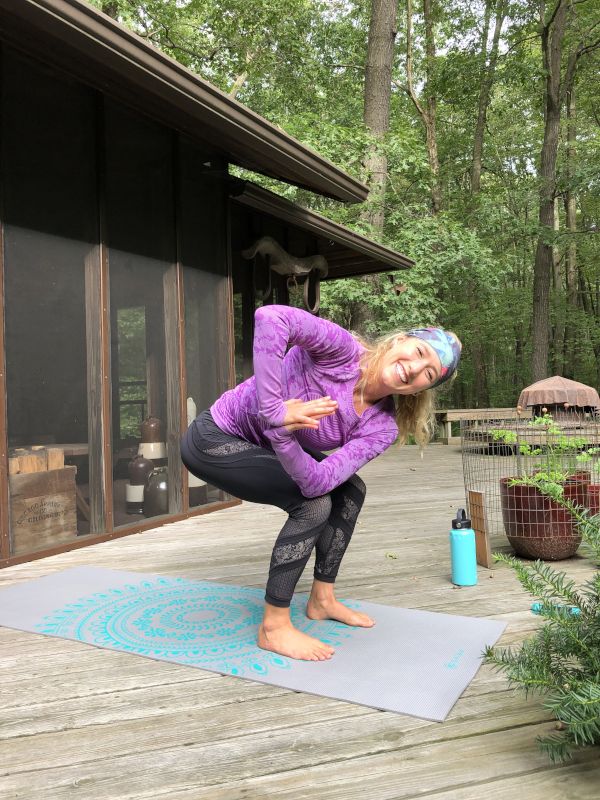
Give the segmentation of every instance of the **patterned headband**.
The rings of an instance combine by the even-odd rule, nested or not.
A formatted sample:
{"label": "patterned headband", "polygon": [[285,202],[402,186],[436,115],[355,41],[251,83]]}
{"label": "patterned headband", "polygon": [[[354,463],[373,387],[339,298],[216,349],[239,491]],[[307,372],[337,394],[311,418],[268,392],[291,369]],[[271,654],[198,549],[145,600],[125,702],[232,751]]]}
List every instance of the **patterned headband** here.
{"label": "patterned headband", "polygon": [[462,346],[460,342],[455,335],[441,328],[433,327],[412,329],[407,332],[407,335],[422,339],[429,343],[439,357],[442,367],[441,375],[438,379],[432,386],[432,388],[439,385],[448,380],[457,368],[460,358]]}

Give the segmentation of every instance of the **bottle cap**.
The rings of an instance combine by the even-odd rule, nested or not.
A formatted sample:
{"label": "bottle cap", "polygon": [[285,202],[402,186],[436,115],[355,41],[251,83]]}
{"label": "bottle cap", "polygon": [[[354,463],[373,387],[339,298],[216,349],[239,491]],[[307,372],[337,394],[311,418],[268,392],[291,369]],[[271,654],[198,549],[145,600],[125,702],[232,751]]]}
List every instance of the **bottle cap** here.
{"label": "bottle cap", "polygon": [[464,508],[459,508],[457,512],[457,517],[452,520],[452,529],[464,529],[471,528],[471,519],[467,518],[466,513]]}

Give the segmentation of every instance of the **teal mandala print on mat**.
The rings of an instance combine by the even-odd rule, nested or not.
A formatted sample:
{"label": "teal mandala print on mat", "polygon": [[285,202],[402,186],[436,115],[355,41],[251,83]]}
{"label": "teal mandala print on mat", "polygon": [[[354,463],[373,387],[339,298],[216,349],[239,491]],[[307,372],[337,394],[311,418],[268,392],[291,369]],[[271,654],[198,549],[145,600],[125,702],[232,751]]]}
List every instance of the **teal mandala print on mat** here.
{"label": "teal mandala print on mat", "polygon": [[[256,640],[258,627],[262,619],[265,593],[259,589],[182,579],[157,577],[85,596],[47,615],[36,628],[39,633],[67,638],[106,648],[203,668],[236,676],[257,677],[268,674],[271,669],[288,670],[293,662],[289,658],[257,648]],[[338,646],[351,635],[349,627],[331,620],[313,621],[305,616],[306,598],[294,598],[291,607],[292,622],[297,628],[334,646]],[[346,604],[357,609],[361,603],[351,602]]]}

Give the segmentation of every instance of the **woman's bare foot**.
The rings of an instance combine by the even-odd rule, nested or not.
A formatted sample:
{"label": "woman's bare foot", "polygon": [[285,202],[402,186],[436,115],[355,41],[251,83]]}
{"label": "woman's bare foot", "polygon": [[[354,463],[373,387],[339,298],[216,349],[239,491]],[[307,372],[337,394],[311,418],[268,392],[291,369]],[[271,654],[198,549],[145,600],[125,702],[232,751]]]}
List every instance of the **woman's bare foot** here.
{"label": "woman's bare foot", "polygon": [[301,632],[290,623],[290,625],[267,631],[263,623],[259,626],[258,646],[263,649],[296,659],[303,660],[327,660],[333,655],[334,649],[317,639]]}
{"label": "woman's bare foot", "polygon": [[263,649],[296,659],[303,660],[327,660],[334,654],[334,648],[315,638],[303,633],[294,627],[291,621],[289,608],[279,608],[266,604],[264,619],[259,628],[258,639],[258,646]]}
{"label": "woman's bare foot", "polygon": [[[375,621],[364,613],[352,610],[337,600],[333,595],[332,584],[315,581],[307,606],[306,613],[309,618],[315,620],[333,619],[351,626],[370,627],[375,626]],[[320,585],[321,589],[315,587],[316,583]]]}

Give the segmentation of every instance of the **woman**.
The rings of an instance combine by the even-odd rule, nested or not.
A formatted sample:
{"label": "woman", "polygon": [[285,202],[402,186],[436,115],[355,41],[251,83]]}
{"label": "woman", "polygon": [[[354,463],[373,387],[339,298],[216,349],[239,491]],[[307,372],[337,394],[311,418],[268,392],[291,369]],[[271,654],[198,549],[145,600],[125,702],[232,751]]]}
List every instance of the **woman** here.
{"label": "woman", "polygon": [[[385,337],[375,346],[369,347],[340,326],[293,307],[269,305],[255,311],[254,376],[224,394],[191,424],[181,443],[182,460],[190,472],[241,499],[278,506],[289,514],[272,552],[266,591],[264,617],[259,629],[258,646],[296,659],[323,660],[332,657],[333,648],[293,627],[290,617],[290,604],[294,589],[314,548],[316,555],[314,580],[306,612],[310,619],[334,619],[350,625],[369,627],[375,623],[368,615],[347,608],[335,599],[333,587],[344,552],[348,545],[365,497],[365,483],[355,474],[362,466],[389,447],[398,437],[402,444],[411,433],[422,446],[430,439],[433,420],[432,388],[449,379],[459,361],[461,344],[455,335],[438,328],[424,328]],[[320,451],[339,448],[327,457]]]}

